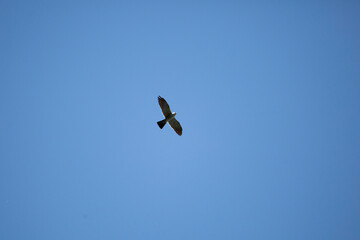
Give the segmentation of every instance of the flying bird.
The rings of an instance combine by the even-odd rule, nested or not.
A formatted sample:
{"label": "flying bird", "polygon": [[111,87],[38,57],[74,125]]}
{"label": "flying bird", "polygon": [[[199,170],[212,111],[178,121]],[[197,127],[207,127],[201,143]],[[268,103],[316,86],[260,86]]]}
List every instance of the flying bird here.
{"label": "flying bird", "polygon": [[160,96],[158,98],[158,102],[162,111],[163,115],[164,115],[165,119],[162,120],[157,122],[157,123],[161,130],[165,125],[167,121],[169,124],[178,135],[181,136],[182,134],[182,128],[180,124],[175,118],[176,112],[171,112],[170,108],[168,104],[165,99]]}

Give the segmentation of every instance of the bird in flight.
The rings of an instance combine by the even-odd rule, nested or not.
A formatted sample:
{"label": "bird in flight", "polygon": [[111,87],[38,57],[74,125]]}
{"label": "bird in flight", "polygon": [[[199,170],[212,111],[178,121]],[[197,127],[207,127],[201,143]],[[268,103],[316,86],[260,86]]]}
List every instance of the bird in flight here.
{"label": "bird in flight", "polygon": [[180,124],[175,118],[176,112],[171,112],[170,108],[168,104],[165,99],[160,96],[158,98],[158,102],[162,111],[163,115],[164,115],[165,119],[162,120],[157,122],[157,123],[161,130],[165,125],[167,121],[169,124],[178,135],[181,136],[182,134],[182,128]]}

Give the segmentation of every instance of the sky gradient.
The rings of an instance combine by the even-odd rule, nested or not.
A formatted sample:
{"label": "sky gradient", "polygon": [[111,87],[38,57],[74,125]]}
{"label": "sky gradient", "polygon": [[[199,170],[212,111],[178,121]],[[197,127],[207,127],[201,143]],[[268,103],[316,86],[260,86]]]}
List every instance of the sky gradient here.
{"label": "sky gradient", "polygon": [[[360,240],[360,3],[356,1],[289,1],[241,3],[237,1],[151,2],[109,1],[0,1],[0,240],[35,239],[182,239],[275,239],[339,239]],[[181,138],[167,125],[161,131],[156,123],[163,118],[157,101],[158,94],[166,99],[184,129]]]}

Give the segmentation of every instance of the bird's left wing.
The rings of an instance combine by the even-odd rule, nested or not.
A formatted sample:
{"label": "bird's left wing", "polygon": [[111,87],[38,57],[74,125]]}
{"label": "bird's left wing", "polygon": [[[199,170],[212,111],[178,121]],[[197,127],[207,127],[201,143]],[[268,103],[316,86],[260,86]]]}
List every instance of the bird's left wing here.
{"label": "bird's left wing", "polygon": [[178,135],[181,136],[182,134],[182,128],[179,122],[174,118],[173,118],[167,122],[169,123],[169,124]]}

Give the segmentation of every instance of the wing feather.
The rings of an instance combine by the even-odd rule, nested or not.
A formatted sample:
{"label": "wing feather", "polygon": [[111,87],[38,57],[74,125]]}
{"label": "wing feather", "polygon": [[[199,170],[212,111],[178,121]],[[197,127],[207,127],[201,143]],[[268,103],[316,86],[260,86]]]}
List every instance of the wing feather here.
{"label": "wing feather", "polygon": [[182,128],[179,122],[174,118],[173,118],[167,122],[169,123],[169,124],[178,135],[181,136],[182,134]]}
{"label": "wing feather", "polygon": [[162,112],[165,117],[169,116],[171,113],[170,107],[169,106],[165,99],[160,96],[158,98],[158,102],[161,108]]}

